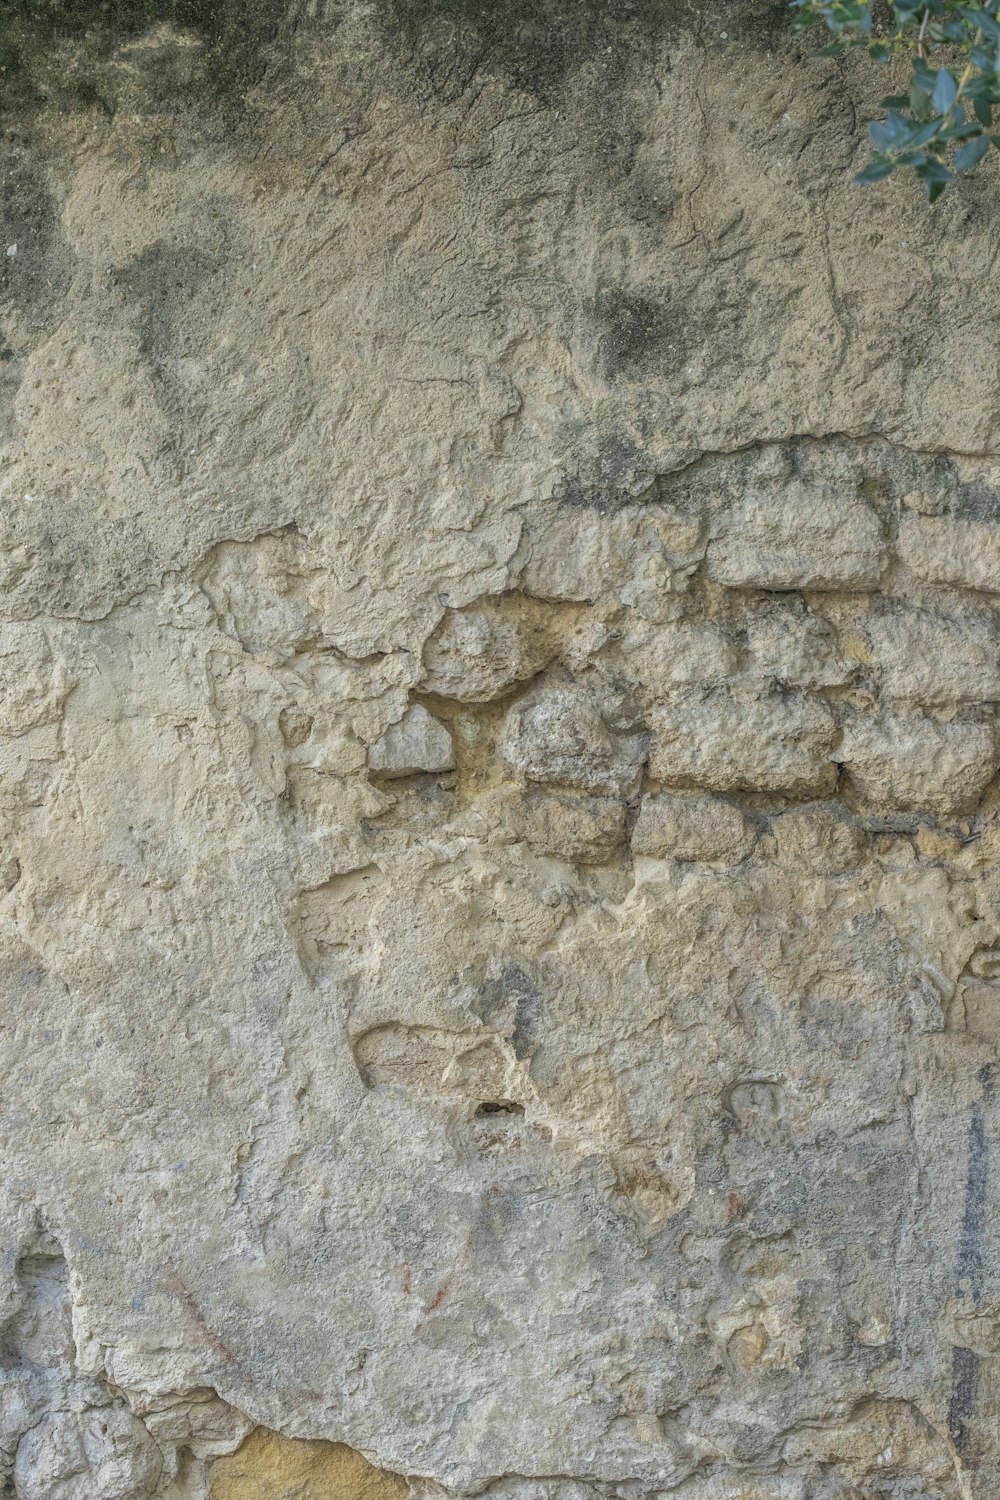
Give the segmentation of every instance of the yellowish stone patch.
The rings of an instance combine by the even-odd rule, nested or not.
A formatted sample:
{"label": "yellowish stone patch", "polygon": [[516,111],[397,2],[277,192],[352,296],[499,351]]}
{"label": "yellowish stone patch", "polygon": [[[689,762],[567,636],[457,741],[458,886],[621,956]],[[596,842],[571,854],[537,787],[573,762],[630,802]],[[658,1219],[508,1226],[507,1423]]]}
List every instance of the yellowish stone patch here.
{"label": "yellowish stone patch", "polygon": [[264,1428],[256,1428],[235,1453],[216,1461],[211,1473],[210,1500],[401,1500],[408,1487],[403,1477],[371,1465],[362,1454],[347,1445],[320,1440],[291,1439]]}
{"label": "yellowish stone patch", "polygon": [[950,860],[957,858],[962,853],[962,843],[952,835],[922,824],[916,831],[915,841],[918,852],[927,859]]}

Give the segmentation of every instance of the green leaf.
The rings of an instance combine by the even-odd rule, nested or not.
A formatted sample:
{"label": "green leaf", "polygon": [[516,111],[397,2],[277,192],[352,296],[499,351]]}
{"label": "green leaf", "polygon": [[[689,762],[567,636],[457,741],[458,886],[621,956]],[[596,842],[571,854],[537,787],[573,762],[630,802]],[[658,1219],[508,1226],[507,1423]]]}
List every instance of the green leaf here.
{"label": "green leaf", "polygon": [[985,8],[973,10],[967,7],[961,7],[959,13],[968,26],[981,31],[986,38],[995,42],[1000,40],[1000,26],[994,16],[989,13]]}
{"label": "green leaf", "polygon": [[982,160],[989,148],[990,142],[987,136],[981,136],[970,141],[956,152],[954,159],[954,166],[959,170],[963,171],[972,169]]}
{"label": "green leaf", "polygon": [[981,129],[977,124],[964,123],[949,127],[940,132],[938,138],[941,142],[957,144],[981,134]]}
{"label": "green leaf", "polygon": [[905,145],[911,149],[921,147],[932,141],[939,134],[943,121],[939,118],[934,118],[929,121],[910,126],[906,134]]}
{"label": "green leaf", "polygon": [[953,172],[939,160],[931,158],[916,168],[917,175],[928,181],[939,182],[946,184],[954,180]]}
{"label": "green leaf", "polygon": [[932,98],[933,106],[942,114],[948,114],[954,104],[957,93],[957,83],[953,75],[948,69],[942,68],[938,70]]}
{"label": "green leaf", "polygon": [[[834,39],[819,55],[828,57],[861,46],[874,61],[887,61],[903,51],[910,64],[909,93],[889,95],[880,102],[885,115],[868,126],[873,154],[853,181],[866,184],[883,180],[899,167],[909,168],[921,180],[929,201],[935,203],[958,172],[969,172],[980,164],[992,145],[1000,149],[1000,131],[993,133],[994,118],[1000,111],[1000,0],[888,0],[888,27],[882,14],[878,19],[879,34],[873,22],[874,0],[788,0],[800,22],[824,24]],[[951,66],[937,66],[939,59],[947,59]]]}
{"label": "green leaf", "polygon": [[894,169],[895,163],[890,159],[881,158],[868,163],[853,179],[854,184],[864,184],[878,181],[888,176]]}
{"label": "green leaf", "polygon": [[924,86],[924,80],[914,71],[914,75],[910,95],[910,107],[915,117],[922,120],[927,118],[931,112],[931,91]]}

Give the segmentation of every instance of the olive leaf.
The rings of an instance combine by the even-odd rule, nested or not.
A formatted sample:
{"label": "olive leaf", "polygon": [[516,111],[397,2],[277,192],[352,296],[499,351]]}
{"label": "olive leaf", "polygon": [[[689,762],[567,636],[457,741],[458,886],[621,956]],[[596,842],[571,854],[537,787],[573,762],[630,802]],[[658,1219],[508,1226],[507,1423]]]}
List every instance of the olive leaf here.
{"label": "olive leaf", "polygon": [[790,0],[798,29],[806,30],[822,24],[835,38],[815,55],[823,58],[861,47],[876,61],[887,61],[902,54],[910,60],[910,92],[886,97],[881,103],[886,117],[869,125],[872,156],[853,181],[864,184],[882,181],[898,169],[912,169],[931,203],[938,199],[958,174],[976,169],[992,148],[1000,149],[1000,135],[993,134],[994,114],[1000,103],[1000,0],[988,0],[980,5],[950,0],[901,0],[879,5],[877,24],[874,4],[850,0]]}

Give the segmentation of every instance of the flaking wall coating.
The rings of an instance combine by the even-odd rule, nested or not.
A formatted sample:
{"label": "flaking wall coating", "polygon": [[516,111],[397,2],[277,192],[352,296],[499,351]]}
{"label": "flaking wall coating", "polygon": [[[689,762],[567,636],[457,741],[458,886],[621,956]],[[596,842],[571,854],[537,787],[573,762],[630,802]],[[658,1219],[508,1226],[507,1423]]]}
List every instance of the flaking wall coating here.
{"label": "flaking wall coating", "polygon": [[990,289],[998,189],[988,171],[954,189],[933,213],[902,188],[859,195],[847,185],[879,79],[804,62],[750,9],[728,19],[562,16],[534,77],[472,13],[308,4],[276,17],[234,99],[205,94],[211,36],[134,28],[98,60],[114,91],[71,108],[37,88],[4,118],[0,303],[0,910],[4,975],[0,1301],[0,1473],[20,1500],[181,1500],[441,1493],[549,1500],[676,1494],[687,1500],[984,1500],[997,1492],[1000,1371],[995,1072],[1000,1044],[1000,484],[996,402],[1000,307]]}

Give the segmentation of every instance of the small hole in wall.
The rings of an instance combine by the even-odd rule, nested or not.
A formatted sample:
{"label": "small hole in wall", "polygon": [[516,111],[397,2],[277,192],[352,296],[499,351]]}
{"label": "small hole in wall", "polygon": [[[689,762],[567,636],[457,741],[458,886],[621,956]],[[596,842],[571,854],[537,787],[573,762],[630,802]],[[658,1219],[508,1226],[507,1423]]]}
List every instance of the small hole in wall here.
{"label": "small hole in wall", "polygon": [[479,1104],[475,1111],[475,1118],[482,1118],[499,1115],[507,1115],[524,1116],[524,1105],[511,1100],[501,1099],[490,1101],[485,1101]]}

